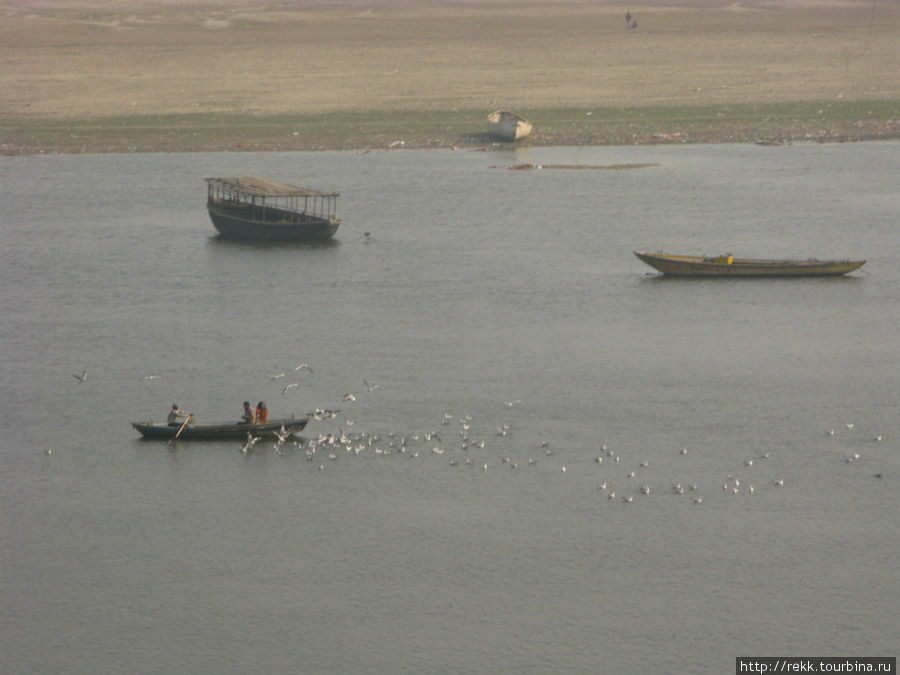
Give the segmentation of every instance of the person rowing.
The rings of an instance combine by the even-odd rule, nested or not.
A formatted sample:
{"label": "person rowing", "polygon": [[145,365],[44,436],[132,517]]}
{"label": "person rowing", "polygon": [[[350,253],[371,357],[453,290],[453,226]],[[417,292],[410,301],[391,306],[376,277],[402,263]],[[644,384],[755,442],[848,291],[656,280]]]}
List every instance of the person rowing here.
{"label": "person rowing", "polygon": [[192,416],[192,414],[181,411],[177,405],[178,404],[173,404],[171,409],[168,414],[167,421],[168,426],[181,426],[182,424],[181,420],[186,420]]}

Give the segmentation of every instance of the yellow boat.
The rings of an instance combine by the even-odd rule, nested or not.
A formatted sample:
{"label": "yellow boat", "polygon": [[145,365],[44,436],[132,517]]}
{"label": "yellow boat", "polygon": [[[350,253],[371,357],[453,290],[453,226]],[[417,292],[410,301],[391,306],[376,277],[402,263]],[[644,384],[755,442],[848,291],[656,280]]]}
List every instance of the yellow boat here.
{"label": "yellow boat", "polygon": [[811,276],[835,276],[844,275],[860,268],[866,261],[807,259],[803,260],[749,259],[736,258],[729,254],[721,256],[708,257],[634,251],[638,258],[663,274],[679,276],[726,277],[788,277]]}

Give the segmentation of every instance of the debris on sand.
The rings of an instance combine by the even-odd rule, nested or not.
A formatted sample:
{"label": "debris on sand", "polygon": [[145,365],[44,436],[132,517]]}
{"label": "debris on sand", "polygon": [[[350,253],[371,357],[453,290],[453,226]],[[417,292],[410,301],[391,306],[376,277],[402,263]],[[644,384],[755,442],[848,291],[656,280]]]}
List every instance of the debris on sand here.
{"label": "debris on sand", "polygon": [[[646,168],[660,166],[659,164],[653,163],[620,164],[608,165],[593,165],[571,164],[541,164],[522,163],[510,165],[506,168],[509,170],[531,170],[554,169],[581,170],[626,170]],[[493,166],[489,168],[505,168],[498,166]]]}

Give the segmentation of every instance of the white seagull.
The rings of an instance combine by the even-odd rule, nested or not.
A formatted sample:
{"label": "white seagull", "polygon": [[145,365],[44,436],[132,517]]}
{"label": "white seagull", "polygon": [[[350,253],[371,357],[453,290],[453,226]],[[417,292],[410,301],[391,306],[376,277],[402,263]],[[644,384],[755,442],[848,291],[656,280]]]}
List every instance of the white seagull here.
{"label": "white seagull", "polygon": [[86,379],[87,370],[83,370],[83,371],[80,375],[78,374],[73,374],[73,376],[81,382],[84,382]]}
{"label": "white seagull", "polygon": [[279,430],[274,432],[280,443],[282,443],[291,435],[285,428],[283,424],[282,424]]}
{"label": "white seagull", "polygon": [[254,436],[248,432],[247,437],[247,441],[241,448],[242,453],[245,454],[255,445],[259,438]]}
{"label": "white seagull", "polygon": [[299,383],[291,383],[286,385],[285,385],[281,391],[281,394],[284,395],[288,391],[291,389],[299,387]]}
{"label": "white seagull", "polygon": [[371,385],[365,378],[363,381],[366,388],[368,392],[372,392],[380,386],[377,384]]}
{"label": "white seagull", "polygon": [[308,369],[311,373],[314,373],[313,369],[306,363],[302,363],[293,369],[297,371],[304,369]]}

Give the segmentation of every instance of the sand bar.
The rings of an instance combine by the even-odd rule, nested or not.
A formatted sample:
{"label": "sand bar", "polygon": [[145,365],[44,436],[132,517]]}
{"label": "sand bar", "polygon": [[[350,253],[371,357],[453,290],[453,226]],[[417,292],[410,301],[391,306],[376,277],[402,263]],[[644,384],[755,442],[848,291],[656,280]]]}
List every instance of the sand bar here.
{"label": "sand bar", "polygon": [[[149,151],[453,146],[483,144],[484,118],[494,108],[513,109],[536,124],[530,145],[729,141],[860,140],[900,136],[900,4],[895,2],[658,0],[633,2],[528,0],[332,2],[328,0],[202,2],[191,0],[140,3],[136,0],[0,2],[0,153]],[[625,23],[626,10],[638,27]]]}

